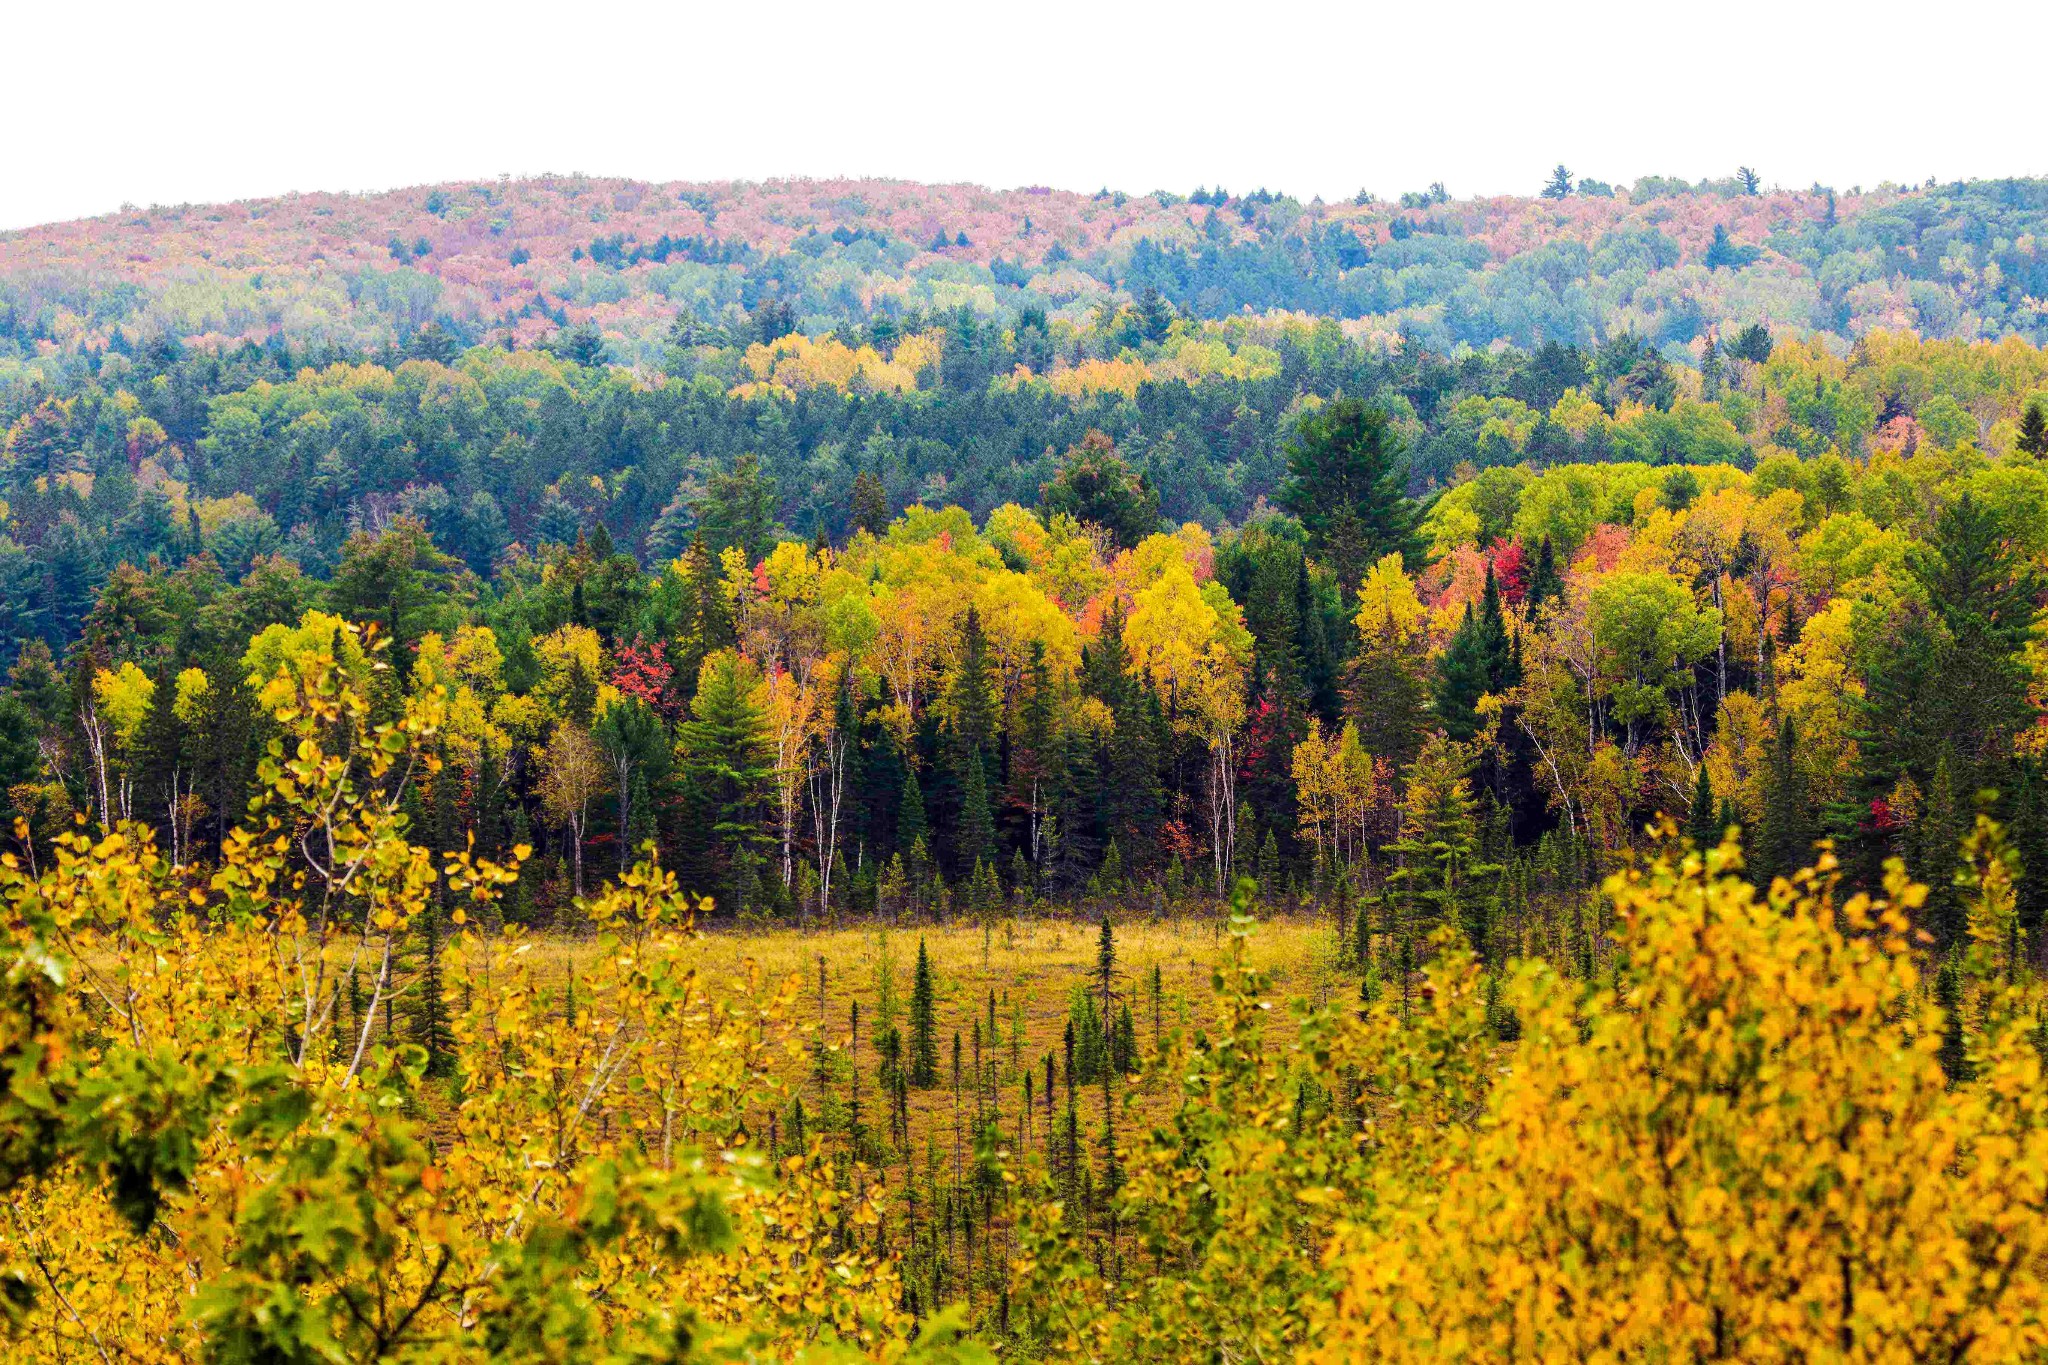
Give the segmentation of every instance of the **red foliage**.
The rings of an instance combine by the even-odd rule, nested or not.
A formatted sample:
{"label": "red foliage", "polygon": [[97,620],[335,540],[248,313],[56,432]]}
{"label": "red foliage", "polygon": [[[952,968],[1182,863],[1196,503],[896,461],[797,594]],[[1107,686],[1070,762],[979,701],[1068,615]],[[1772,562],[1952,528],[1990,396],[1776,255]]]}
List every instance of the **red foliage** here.
{"label": "red foliage", "polygon": [[634,642],[618,646],[610,682],[624,697],[641,701],[665,719],[672,721],[679,719],[682,711],[681,698],[676,689],[674,671],[665,656],[665,642],[658,639],[650,642],[636,636]]}
{"label": "red foliage", "polygon": [[1496,539],[1488,552],[1488,558],[1503,602],[1509,605],[1520,605],[1526,596],[1528,566],[1526,553],[1518,541]]}
{"label": "red foliage", "polygon": [[1589,561],[1595,573],[1610,573],[1617,565],[1621,555],[1634,538],[1630,527],[1608,524],[1604,524],[1595,528],[1578,551],[1573,560],[1575,569]]}

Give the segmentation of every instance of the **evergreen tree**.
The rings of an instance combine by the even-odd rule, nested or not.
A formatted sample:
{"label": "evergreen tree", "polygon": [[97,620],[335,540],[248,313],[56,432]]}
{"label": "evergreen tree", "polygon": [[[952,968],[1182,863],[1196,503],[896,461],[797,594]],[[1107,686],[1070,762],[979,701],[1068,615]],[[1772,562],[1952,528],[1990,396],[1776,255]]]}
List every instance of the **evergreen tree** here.
{"label": "evergreen tree", "polygon": [[1064,750],[1055,731],[1057,700],[1042,641],[1031,642],[1011,735],[1007,805],[1022,825],[1022,849],[1035,871],[1044,858],[1044,825],[1063,775],[1061,771]]}
{"label": "evergreen tree", "polygon": [[1345,397],[1327,403],[1301,420],[1286,451],[1290,473],[1279,500],[1309,529],[1312,548],[1327,558],[1348,601],[1370,565],[1393,551],[1419,562],[1422,548],[1416,534],[1416,508],[1407,495],[1408,463],[1403,454],[1401,437],[1384,410]]}
{"label": "evergreen tree", "polygon": [[1570,197],[1573,191],[1573,174],[1563,163],[1559,163],[1553,170],[1547,183],[1541,193],[1543,199],[1561,200]]}
{"label": "evergreen tree", "polygon": [[1789,715],[1782,718],[1780,730],[1768,750],[1762,809],[1750,855],[1752,870],[1761,885],[1776,876],[1788,876],[1810,860],[1813,832],[1807,817],[1805,785],[1796,765],[1797,738],[1794,720]]}
{"label": "evergreen tree", "polygon": [[695,686],[703,660],[719,650],[734,647],[736,636],[729,603],[726,597],[718,560],[700,531],[693,534],[683,561],[688,590],[682,636],[676,658],[677,675],[686,688]]}
{"label": "evergreen tree", "polygon": [[955,832],[954,849],[955,867],[970,876],[975,868],[985,865],[994,853],[993,828],[981,762],[978,757],[970,755],[964,760],[964,777],[961,783],[960,810]]}
{"label": "evergreen tree", "polygon": [[696,534],[694,506],[687,493],[680,488],[662,510],[647,535],[646,548],[650,563],[659,565],[686,555]]}
{"label": "evergreen tree", "polygon": [[1706,764],[1702,761],[1697,768],[1695,787],[1685,829],[1687,835],[1701,851],[1719,844],[1722,831],[1716,824],[1716,809],[1713,789]]}
{"label": "evergreen tree", "polygon": [[1496,577],[1489,565],[1481,604],[1476,612],[1469,605],[1460,626],[1440,658],[1432,705],[1439,723],[1452,740],[1465,743],[1479,735],[1483,723],[1477,705],[1484,694],[1500,695],[1519,681],[1519,663],[1507,630]]}
{"label": "evergreen tree", "polygon": [[1121,845],[1124,857],[1137,867],[1149,866],[1151,845],[1166,811],[1159,764],[1157,703],[1149,689],[1139,687],[1129,673],[1128,656],[1122,641],[1124,619],[1121,607],[1114,605],[1105,617],[1102,632],[1084,660],[1084,688],[1104,702],[1111,715],[1112,724],[1101,769],[1098,807],[1103,831]]}
{"label": "evergreen tree", "polygon": [[1535,564],[1525,585],[1525,600],[1531,612],[1544,603],[1562,597],[1563,584],[1550,537],[1546,535],[1541,538]]}
{"label": "evergreen tree", "polygon": [[[921,785],[917,777],[915,768],[906,763],[904,767],[904,779],[897,816],[897,846],[902,853],[909,853],[926,843],[928,829]],[[921,877],[923,869],[913,866],[911,875]]]}
{"label": "evergreen tree", "polygon": [[853,482],[851,502],[851,520],[854,530],[863,530],[879,537],[886,532],[890,517],[887,494],[882,480],[876,472],[864,470],[857,474]]}
{"label": "evergreen tree", "polygon": [[1938,1060],[1951,1085],[1964,1084],[1973,1078],[1974,1069],[1969,1059],[1961,971],[1955,953],[1949,953],[1942,960],[1936,974],[1934,994],[1936,1004],[1942,1012],[1942,1029]]}
{"label": "evergreen tree", "polygon": [[1910,861],[1912,872],[1930,888],[1922,912],[1926,929],[1932,934],[1940,951],[1950,952],[1963,940],[1966,918],[1965,900],[1954,876],[1961,864],[1960,846],[1969,826],[1968,807],[1954,752],[1945,748],[1936,759],[1934,776],[1926,789],[1923,808],[1914,833],[1914,855]]}
{"label": "evergreen tree", "polygon": [[1110,912],[1106,908],[1100,922],[1095,973],[1101,998],[1102,1017],[1106,1020],[1111,1017],[1114,981],[1116,973],[1117,951]]}
{"label": "evergreen tree", "polygon": [[1406,773],[1406,790],[1400,838],[1387,846],[1397,863],[1387,880],[1402,914],[1397,932],[1405,938],[1424,935],[1441,923],[1467,924],[1465,905],[1472,896],[1485,894],[1484,880],[1500,868],[1482,861],[1476,807],[1466,776],[1467,757],[1440,733],[1427,740]]}
{"label": "evergreen tree", "polygon": [[737,455],[726,469],[711,476],[696,513],[699,529],[714,557],[729,547],[740,549],[751,565],[760,561],[784,533],[774,518],[777,499],[774,482],[755,453]]}
{"label": "evergreen tree", "polygon": [[2020,421],[2016,441],[2016,448],[2019,452],[2036,457],[2048,457],[2048,402],[2038,399],[2027,404]]}
{"label": "evergreen tree", "polygon": [[739,899],[756,880],[756,849],[770,841],[763,823],[774,769],[765,715],[752,697],[759,677],[751,664],[731,652],[721,652],[706,661],[691,708],[692,719],[680,727],[678,740],[685,783],[692,802],[693,828],[709,833],[712,847],[699,852],[710,866],[723,866],[725,880]]}
{"label": "evergreen tree", "polygon": [[1437,673],[1432,703],[1436,719],[1450,739],[1461,742],[1469,741],[1478,733],[1480,722],[1477,704],[1488,689],[1487,662],[1476,615],[1468,602],[1459,627],[1437,662]]}
{"label": "evergreen tree", "polygon": [[952,803],[954,868],[957,876],[970,877],[979,859],[994,857],[994,833],[989,794],[994,784],[991,768],[997,758],[996,741],[1000,716],[989,646],[976,609],[970,605],[963,620],[960,658],[950,680],[946,695],[948,719],[944,748],[947,788]]}
{"label": "evergreen tree", "polygon": [[910,1085],[920,1089],[934,1088],[939,1082],[939,1054],[936,1040],[935,987],[925,941],[920,937],[918,957],[915,966],[909,1013],[910,1035],[908,1069]]}

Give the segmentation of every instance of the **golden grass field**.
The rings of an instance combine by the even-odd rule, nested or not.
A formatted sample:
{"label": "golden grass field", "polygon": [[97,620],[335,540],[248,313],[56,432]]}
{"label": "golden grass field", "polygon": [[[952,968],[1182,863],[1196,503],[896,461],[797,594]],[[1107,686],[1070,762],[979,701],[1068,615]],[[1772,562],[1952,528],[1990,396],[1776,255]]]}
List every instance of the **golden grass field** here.
{"label": "golden grass field", "polygon": [[[964,1108],[972,1115],[973,1030],[988,1019],[990,991],[995,995],[996,1038],[984,1057],[996,1064],[1003,1131],[1015,1137],[1024,1068],[1034,1075],[1033,1147],[1044,1139],[1043,1057],[1061,1053],[1071,998],[1077,986],[1095,990],[1099,923],[1080,919],[1018,917],[985,931],[974,923],[876,925],[807,929],[710,929],[694,939],[700,978],[714,996],[745,996],[751,967],[768,983],[795,975],[802,982],[791,1037],[806,1037],[822,1018],[827,1043],[845,1054],[855,1000],[862,1010],[857,1054],[865,1123],[877,1130],[886,1124],[877,1078],[877,1038],[885,964],[894,977],[894,1024],[908,1036],[910,995],[920,940],[932,959],[942,1082],[938,1088],[909,1095],[914,1146],[924,1147],[927,1133],[951,1142],[955,1116],[951,1074],[952,1038],[959,1034],[966,1073]],[[1116,925],[1118,1003],[1132,1006],[1140,1059],[1154,1052],[1155,1023],[1162,1036],[1201,1027],[1212,1014],[1212,971],[1226,949],[1225,920],[1219,914],[1134,920]],[[1259,921],[1250,939],[1250,957],[1271,982],[1275,1032],[1292,1033],[1287,1001],[1351,993],[1356,981],[1335,967],[1336,941],[1329,921],[1287,918]],[[814,1116],[824,1107],[810,1055],[792,1050],[785,1076]],[[565,974],[598,951],[590,941],[552,937],[545,950]],[[1146,1113],[1163,1113],[1169,1090],[1158,1085],[1139,1088],[1135,1101]],[[1092,1133],[1100,1118],[1099,1089],[1080,1096],[1084,1130]],[[830,1088],[843,1101],[851,1084],[842,1061]],[[1161,972],[1157,1011],[1150,983],[1155,965]],[[824,1008],[819,1003],[820,962],[824,975]]]}

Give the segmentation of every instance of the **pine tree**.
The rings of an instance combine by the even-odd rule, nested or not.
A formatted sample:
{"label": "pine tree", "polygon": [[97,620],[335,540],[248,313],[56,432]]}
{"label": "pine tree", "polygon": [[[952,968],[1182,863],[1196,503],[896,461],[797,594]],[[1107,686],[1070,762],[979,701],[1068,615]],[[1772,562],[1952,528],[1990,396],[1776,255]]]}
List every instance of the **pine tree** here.
{"label": "pine tree", "polygon": [[993,824],[990,811],[982,761],[978,753],[966,752],[960,756],[960,810],[955,832],[954,866],[966,875],[986,863],[994,854]]}
{"label": "pine tree", "polygon": [[646,547],[651,565],[660,565],[681,557],[688,552],[694,532],[695,514],[691,498],[679,487],[676,493],[663,508],[647,535]]}
{"label": "pine tree", "polygon": [[1033,870],[1040,870],[1045,858],[1045,825],[1062,782],[1064,748],[1056,732],[1056,694],[1042,641],[1031,642],[1010,741],[1008,805],[1023,823],[1023,850]]}
{"label": "pine tree", "polygon": [[1808,861],[1813,835],[1807,816],[1805,785],[1796,765],[1797,738],[1794,720],[1788,715],[1782,719],[1779,733],[1768,752],[1762,811],[1752,844],[1751,863],[1760,885],[1777,876],[1788,876]]}
{"label": "pine tree", "polygon": [[1706,764],[1702,762],[1698,767],[1695,786],[1685,831],[1696,847],[1702,850],[1719,845],[1721,830],[1716,828],[1716,809],[1711,780]]}
{"label": "pine tree", "polygon": [[1302,419],[1286,451],[1290,474],[1279,498],[1283,507],[1301,519],[1310,534],[1311,548],[1327,559],[1346,594],[1355,591],[1367,568],[1388,553],[1397,552],[1419,561],[1421,546],[1416,535],[1416,505],[1407,497],[1408,465],[1401,436],[1384,409],[1369,406],[1354,397],[1333,400]]}
{"label": "pine tree", "polygon": [[1475,737],[1480,727],[1478,703],[1488,689],[1487,664],[1476,615],[1468,602],[1460,625],[1437,662],[1437,675],[1432,701],[1436,719],[1448,736],[1455,741],[1466,742]]}
{"label": "pine tree", "polygon": [[752,664],[727,651],[708,658],[691,708],[692,719],[679,728],[683,774],[694,805],[695,828],[709,832],[714,844],[713,856],[724,861],[728,885],[742,905],[757,897],[756,849],[770,841],[763,821],[774,771],[765,714],[752,697],[758,676]]}
{"label": "pine tree", "polygon": [[[926,841],[928,829],[922,789],[914,767],[906,763],[897,817],[897,847],[902,854],[909,854]],[[912,863],[912,876],[921,880],[922,870],[914,857]]]}
{"label": "pine tree", "polygon": [[1700,372],[1702,380],[1702,397],[1710,402],[1719,396],[1725,368],[1716,338],[1711,332],[1705,337],[1700,365]]}
{"label": "pine tree", "polygon": [[1960,1085],[1972,1079],[1974,1072],[1968,1053],[1961,972],[1955,952],[1943,958],[1936,975],[1934,998],[1943,1015],[1941,1041],[1937,1056],[1940,1064],[1951,1085]]}
{"label": "pine tree", "polygon": [[1116,974],[1117,951],[1112,920],[1106,909],[1100,923],[1095,971],[1102,1002],[1102,1017],[1106,1022],[1111,1016],[1114,978]]}
{"label": "pine tree", "polygon": [[2016,440],[2016,448],[2019,452],[2036,457],[2048,457],[2048,402],[2037,399],[2027,405],[2021,417]]}
{"label": "pine tree", "polygon": [[935,995],[934,980],[925,942],[921,937],[910,1002],[910,1036],[908,1069],[910,1084],[919,1089],[928,1089],[938,1085],[939,1054],[936,1040]]}
{"label": "pine tree", "polygon": [[994,854],[990,794],[1000,770],[992,771],[1000,712],[989,645],[977,610],[970,605],[963,619],[960,657],[947,689],[948,726],[943,753],[949,792],[957,806],[948,807],[954,817],[956,874],[970,875],[977,859]]}
{"label": "pine tree", "polygon": [[1084,687],[1108,707],[1112,723],[1100,776],[1099,807],[1105,832],[1122,845],[1123,857],[1139,868],[1149,865],[1152,842],[1166,810],[1160,774],[1156,700],[1150,690],[1137,686],[1129,671],[1129,657],[1122,641],[1124,618],[1121,605],[1111,605],[1096,645],[1089,650],[1084,666]]}
{"label": "pine tree", "polygon": [[881,478],[875,472],[863,470],[854,478],[851,495],[851,521],[854,529],[866,531],[879,537],[885,533],[890,519],[887,494]]}
{"label": "pine tree", "polygon": [[1497,579],[1489,565],[1481,602],[1477,611],[1468,605],[1463,621],[1439,661],[1433,705],[1439,722],[1451,739],[1464,743],[1478,735],[1483,724],[1477,708],[1482,695],[1503,693],[1519,681],[1519,665],[1506,626]]}
{"label": "pine tree", "polygon": [[1467,757],[1441,734],[1430,737],[1406,773],[1407,794],[1399,839],[1387,846],[1398,864],[1387,880],[1401,912],[1397,932],[1406,940],[1444,923],[1465,923],[1462,911],[1469,897],[1486,894],[1483,880],[1500,869],[1481,861],[1476,806],[1466,777]]}
{"label": "pine tree", "polygon": [[1966,918],[1963,898],[1955,884],[1955,874],[1961,862],[1960,844],[1968,829],[1968,814],[1958,774],[1959,764],[1952,750],[1944,747],[1937,759],[1934,776],[1927,789],[1923,809],[1915,834],[1915,856],[1911,861],[1913,872],[1930,888],[1923,910],[1925,926],[1934,937],[1939,950],[1948,953],[1962,941]]}
{"label": "pine tree", "polygon": [[1541,538],[1535,566],[1531,572],[1525,588],[1525,602],[1531,612],[1544,603],[1562,597],[1563,584],[1550,537],[1546,535]]}

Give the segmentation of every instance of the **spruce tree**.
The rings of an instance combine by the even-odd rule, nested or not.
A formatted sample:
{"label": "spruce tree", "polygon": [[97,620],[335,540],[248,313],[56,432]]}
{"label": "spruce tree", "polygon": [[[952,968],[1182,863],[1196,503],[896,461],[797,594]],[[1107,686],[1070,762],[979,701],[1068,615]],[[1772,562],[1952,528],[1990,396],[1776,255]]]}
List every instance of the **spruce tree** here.
{"label": "spruce tree", "polygon": [[1788,715],[1782,719],[1779,733],[1768,751],[1762,810],[1752,848],[1752,865],[1760,885],[1775,876],[1788,876],[1808,861],[1813,835],[1807,818],[1805,788],[1795,762],[1797,737],[1794,720]]}
{"label": "spruce tree", "polygon": [[866,531],[878,537],[885,533],[890,519],[887,494],[881,478],[872,471],[863,470],[854,478],[851,500],[851,521],[854,529]]}
{"label": "spruce tree", "polygon": [[991,859],[995,852],[993,826],[982,762],[978,754],[970,752],[962,755],[960,779],[960,809],[955,831],[954,866],[968,876]]}
{"label": "spruce tree", "polygon": [[1711,780],[1706,764],[1702,761],[1697,769],[1695,786],[1685,831],[1696,847],[1702,850],[1718,845],[1721,831],[1716,828],[1716,805]]}
{"label": "spruce tree", "polygon": [[[897,845],[899,853],[908,856],[928,839],[928,827],[922,789],[914,767],[907,763],[904,767],[904,779],[897,812]],[[911,870],[912,878],[921,878],[923,870],[913,856]]]}
{"label": "spruce tree", "polygon": [[1962,977],[1956,953],[1949,953],[1942,961],[1936,975],[1934,998],[1943,1015],[1941,1041],[1937,1056],[1940,1064],[1951,1085],[1960,1085],[1972,1079],[1974,1071],[1968,1056]]}
{"label": "spruce tree", "polygon": [[1486,882],[1500,867],[1482,861],[1477,809],[1466,776],[1468,760],[1463,751],[1439,734],[1430,738],[1406,772],[1407,795],[1399,838],[1387,847],[1398,863],[1387,879],[1401,914],[1397,931],[1405,939],[1445,923],[1468,923],[1461,911],[1474,898],[1490,894]]}
{"label": "spruce tree", "polygon": [[1110,1019],[1116,970],[1117,952],[1111,915],[1105,910],[1100,923],[1095,973],[1102,1002],[1102,1016],[1105,1022]]}
{"label": "spruce tree", "polygon": [[1937,758],[1934,776],[1926,791],[1922,812],[1915,831],[1915,855],[1910,861],[1916,878],[1923,880],[1930,889],[1922,912],[1926,926],[1942,952],[1955,950],[1963,938],[1966,916],[1963,896],[1955,884],[1955,874],[1961,862],[1960,845],[1969,827],[1967,806],[1958,772],[1961,766],[1953,751],[1945,746]]}
{"label": "spruce tree", "polygon": [[1354,594],[1367,568],[1389,553],[1398,552],[1419,562],[1422,547],[1416,534],[1417,506],[1407,495],[1409,466],[1399,431],[1385,411],[1354,398],[1338,398],[1303,418],[1286,450],[1290,475],[1281,492],[1281,505],[1300,519],[1310,534],[1311,547],[1336,571],[1341,591]]}
{"label": "spruce tree", "polygon": [[939,1078],[939,1056],[936,1033],[934,980],[925,941],[920,937],[918,957],[915,967],[909,1014],[910,1032],[908,1068],[910,1083],[921,1090],[937,1086]]}
{"label": "spruce tree", "polygon": [[2022,453],[2036,457],[2048,457],[2048,401],[2037,398],[2027,405],[2021,417],[2016,440],[2016,449]]}
{"label": "spruce tree", "polygon": [[1544,603],[1562,596],[1563,584],[1550,537],[1546,534],[1541,539],[1535,565],[1528,578],[1525,590],[1525,601],[1531,612]]}
{"label": "spruce tree", "polygon": [[1437,720],[1450,739],[1464,743],[1475,737],[1480,727],[1478,703],[1488,689],[1489,680],[1484,646],[1473,607],[1468,602],[1461,622],[1437,663],[1437,675],[1431,704]]}
{"label": "spruce tree", "polygon": [[1160,776],[1157,703],[1149,689],[1139,687],[1129,672],[1129,657],[1122,641],[1124,618],[1122,608],[1114,603],[1106,616],[1097,644],[1089,650],[1084,666],[1084,687],[1105,704],[1111,715],[1111,727],[1100,775],[1099,809],[1106,834],[1121,842],[1124,858],[1139,867],[1149,866],[1152,842],[1165,813],[1165,800]]}

